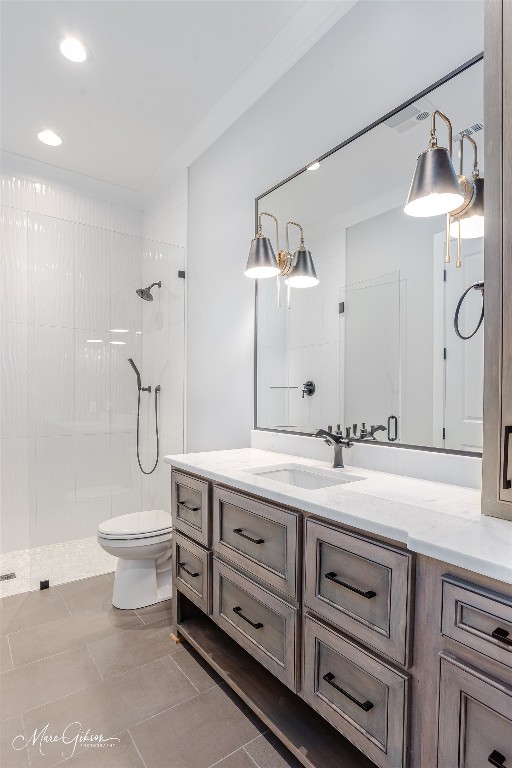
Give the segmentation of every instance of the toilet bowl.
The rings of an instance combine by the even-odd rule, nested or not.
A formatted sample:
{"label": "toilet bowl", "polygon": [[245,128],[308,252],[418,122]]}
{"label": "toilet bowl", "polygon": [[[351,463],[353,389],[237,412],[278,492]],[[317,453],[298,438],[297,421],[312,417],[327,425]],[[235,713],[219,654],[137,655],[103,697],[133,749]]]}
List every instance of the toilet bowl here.
{"label": "toilet bowl", "polygon": [[171,557],[172,534],[171,515],[163,510],[149,510],[110,518],[98,526],[97,541],[104,550],[118,559],[115,575],[112,603],[117,609],[135,609],[151,605],[170,598],[172,593],[172,580]]}

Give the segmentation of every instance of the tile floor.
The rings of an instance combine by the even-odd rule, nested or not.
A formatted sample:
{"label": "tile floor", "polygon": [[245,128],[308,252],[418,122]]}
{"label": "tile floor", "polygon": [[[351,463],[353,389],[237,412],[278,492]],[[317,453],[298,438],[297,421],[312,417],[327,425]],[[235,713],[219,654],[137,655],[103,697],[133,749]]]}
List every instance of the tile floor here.
{"label": "tile floor", "polygon": [[0,574],[16,572],[16,579],[0,581],[0,598],[7,596],[39,589],[39,581],[49,579],[51,585],[61,584],[110,572],[116,567],[116,559],[104,551],[98,544],[95,536],[0,554]]}
{"label": "tile floor", "polygon": [[[299,768],[299,763],[286,751],[259,721],[187,644],[175,646],[170,639],[170,602],[137,611],[119,611],[111,606],[112,573],[33,592],[5,597],[0,602],[0,763],[3,768],[48,768],[57,765],[67,768],[271,768]],[[89,730],[88,740],[102,733],[104,745],[82,739]]]}

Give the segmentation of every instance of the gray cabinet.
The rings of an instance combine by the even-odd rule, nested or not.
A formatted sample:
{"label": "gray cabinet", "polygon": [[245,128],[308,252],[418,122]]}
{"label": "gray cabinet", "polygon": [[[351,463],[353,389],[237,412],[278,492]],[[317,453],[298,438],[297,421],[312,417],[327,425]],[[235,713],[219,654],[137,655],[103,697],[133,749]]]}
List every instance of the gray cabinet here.
{"label": "gray cabinet", "polygon": [[305,604],[316,614],[402,665],[407,665],[409,659],[410,633],[412,554],[361,537],[352,535],[336,527],[308,519],[306,525],[305,566]]}
{"label": "gray cabinet", "polygon": [[297,691],[298,666],[297,662],[298,644],[298,611],[289,604],[247,578],[234,569],[214,557],[213,566],[213,618],[226,632],[245,648],[262,664],[292,690]]}
{"label": "gray cabinet", "polygon": [[483,768],[490,765],[507,767],[512,764],[512,688],[500,680],[483,675],[479,670],[451,655],[442,653],[441,658],[439,719],[438,768]]}
{"label": "gray cabinet", "polygon": [[172,512],[173,528],[184,533],[195,541],[207,547],[210,543],[211,535],[211,518],[209,486],[208,482],[188,474],[173,470],[171,474],[172,490]]}
{"label": "gray cabinet", "polygon": [[307,702],[382,768],[401,768],[407,764],[408,703],[409,680],[407,674],[379,660],[369,652],[310,617],[306,616],[305,624],[303,675],[304,683],[304,696]]}
{"label": "gray cabinet", "polygon": [[173,535],[173,577],[175,584],[179,584],[181,591],[196,605],[207,614],[211,614],[211,565],[212,553],[175,531]]}
{"label": "gray cabinet", "polygon": [[487,0],[485,7],[485,60],[484,103],[486,136],[485,145],[485,305],[484,428],[482,513],[512,520],[512,247],[512,188],[510,174],[512,163],[512,4],[507,0]]}

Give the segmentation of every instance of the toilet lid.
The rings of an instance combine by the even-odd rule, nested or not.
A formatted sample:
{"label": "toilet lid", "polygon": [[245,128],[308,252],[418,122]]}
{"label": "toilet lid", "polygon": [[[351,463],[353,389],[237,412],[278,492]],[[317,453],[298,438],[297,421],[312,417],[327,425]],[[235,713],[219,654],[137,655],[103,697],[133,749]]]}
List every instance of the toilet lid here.
{"label": "toilet lid", "polygon": [[98,530],[98,534],[110,537],[141,537],[157,533],[164,533],[171,530],[171,517],[169,513],[164,510],[157,509],[155,510],[148,510],[115,517],[107,520],[99,525]]}

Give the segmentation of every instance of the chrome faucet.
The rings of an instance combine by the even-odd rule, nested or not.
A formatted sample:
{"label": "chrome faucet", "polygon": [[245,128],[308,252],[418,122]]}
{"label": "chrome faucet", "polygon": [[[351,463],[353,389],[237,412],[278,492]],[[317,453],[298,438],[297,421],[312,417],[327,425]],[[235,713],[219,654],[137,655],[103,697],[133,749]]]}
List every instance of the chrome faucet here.
{"label": "chrome faucet", "polygon": [[352,447],[353,443],[349,439],[344,437],[340,434],[334,434],[325,430],[321,429],[316,432],[315,437],[319,437],[324,439],[325,443],[333,447],[334,449],[334,457],[333,468],[344,468],[343,457],[343,447],[348,448]]}

